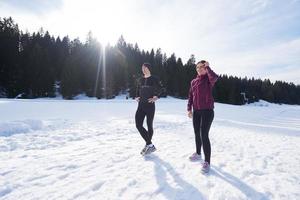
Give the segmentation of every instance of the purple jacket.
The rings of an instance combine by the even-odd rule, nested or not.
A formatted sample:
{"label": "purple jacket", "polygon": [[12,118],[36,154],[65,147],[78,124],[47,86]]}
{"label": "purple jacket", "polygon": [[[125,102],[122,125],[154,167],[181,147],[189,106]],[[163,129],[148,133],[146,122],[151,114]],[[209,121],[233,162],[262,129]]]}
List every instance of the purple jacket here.
{"label": "purple jacket", "polygon": [[212,94],[212,89],[214,85],[218,78],[218,75],[213,72],[210,68],[211,67],[207,67],[207,74],[203,75],[197,75],[197,77],[191,81],[191,86],[190,86],[188,103],[187,108],[188,111],[191,111],[193,106],[193,110],[209,109],[213,109],[214,107],[214,100]]}

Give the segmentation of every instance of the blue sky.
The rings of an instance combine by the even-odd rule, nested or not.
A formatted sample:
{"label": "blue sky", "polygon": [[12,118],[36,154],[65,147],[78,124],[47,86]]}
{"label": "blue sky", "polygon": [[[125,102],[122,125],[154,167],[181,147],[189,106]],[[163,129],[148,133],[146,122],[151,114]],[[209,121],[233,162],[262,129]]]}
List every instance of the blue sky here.
{"label": "blue sky", "polygon": [[100,0],[42,0],[0,0],[0,17],[12,16],[22,30],[37,31],[41,26],[55,36],[68,35],[72,38],[78,37],[84,42],[89,29],[102,43],[115,43],[122,33],[127,41],[133,43],[137,42],[142,49],[160,48],[169,55],[174,52],[186,62],[190,55],[194,54],[197,60],[206,59],[210,61],[212,67],[217,73],[233,75],[244,77],[268,78],[272,80],[282,80],[300,85],[300,0],[213,0],[209,1],[199,0],[175,0],[171,1],[165,0],[112,0],[108,1]]}

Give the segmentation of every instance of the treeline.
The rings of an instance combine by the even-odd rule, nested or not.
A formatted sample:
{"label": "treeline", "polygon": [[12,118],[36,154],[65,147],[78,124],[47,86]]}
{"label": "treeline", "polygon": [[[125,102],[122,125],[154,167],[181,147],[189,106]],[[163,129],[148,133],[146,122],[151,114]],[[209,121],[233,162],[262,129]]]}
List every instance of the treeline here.
{"label": "treeline", "polygon": [[[169,57],[159,49],[148,51],[141,50],[138,46],[126,42],[122,36],[114,46],[103,46],[93,37],[92,32],[88,33],[86,41],[82,42],[78,39],[70,40],[68,36],[55,38],[47,31],[40,30],[36,33],[24,33],[20,31],[17,24],[10,18],[0,18],[0,97],[15,98],[25,98],[54,97],[61,94],[66,99],[71,99],[76,95],[84,93],[89,97],[106,98],[111,98],[122,93],[134,98],[137,78],[141,76],[141,65],[145,62],[151,63],[153,67],[153,73],[159,77],[163,86],[162,96],[170,95],[179,98],[187,98],[190,82],[196,76],[195,65],[196,61],[193,54],[185,64],[173,54]],[[251,78],[243,78],[221,75],[213,90],[215,100],[222,103],[239,104],[256,101],[262,99],[270,102],[292,104],[300,104],[300,85],[278,81],[273,83],[268,80],[263,80]]]}

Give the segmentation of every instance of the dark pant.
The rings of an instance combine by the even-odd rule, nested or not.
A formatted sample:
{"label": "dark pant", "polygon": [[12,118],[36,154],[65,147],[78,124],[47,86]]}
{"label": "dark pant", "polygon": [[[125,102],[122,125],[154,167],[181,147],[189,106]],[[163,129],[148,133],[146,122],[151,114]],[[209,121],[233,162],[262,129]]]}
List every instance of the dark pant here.
{"label": "dark pant", "polygon": [[[139,103],[138,108],[135,115],[135,119],[136,127],[141,135],[145,141],[147,145],[152,144],[151,139],[152,141],[153,131],[153,122],[155,110],[155,104],[153,103]],[[147,123],[148,131],[143,127],[143,123],[146,116],[147,118]]]}
{"label": "dark pant", "polygon": [[195,110],[193,113],[193,125],[195,134],[196,150],[197,154],[201,154],[201,147],[203,144],[203,149],[205,157],[205,162],[206,160],[209,164],[210,162],[211,152],[211,148],[210,141],[208,136],[209,132],[214,116],[214,111],[211,109],[208,109],[204,110]]}

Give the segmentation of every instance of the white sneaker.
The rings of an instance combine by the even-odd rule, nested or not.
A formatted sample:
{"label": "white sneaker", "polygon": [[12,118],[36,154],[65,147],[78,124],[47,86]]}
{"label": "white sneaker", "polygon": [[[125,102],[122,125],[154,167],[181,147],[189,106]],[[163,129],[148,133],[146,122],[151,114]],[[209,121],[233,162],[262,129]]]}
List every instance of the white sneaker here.
{"label": "white sneaker", "polygon": [[156,151],[156,147],[152,144],[148,145],[147,146],[145,152],[144,151],[143,155],[146,155]]}
{"label": "white sneaker", "polygon": [[142,155],[144,155],[147,149],[147,145],[146,144],[140,153]]}
{"label": "white sneaker", "polygon": [[192,154],[189,158],[189,160],[194,162],[195,161],[201,161],[202,160],[201,153],[200,155],[195,152],[195,153]]}
{"label": "white sneaker", "polygon": [[209,172],[210,170],[210,164],[209,163],[205,161],[202,165],[201,172],[205,174]]}

